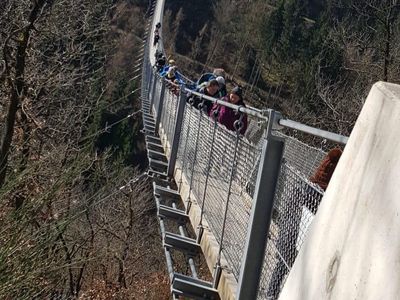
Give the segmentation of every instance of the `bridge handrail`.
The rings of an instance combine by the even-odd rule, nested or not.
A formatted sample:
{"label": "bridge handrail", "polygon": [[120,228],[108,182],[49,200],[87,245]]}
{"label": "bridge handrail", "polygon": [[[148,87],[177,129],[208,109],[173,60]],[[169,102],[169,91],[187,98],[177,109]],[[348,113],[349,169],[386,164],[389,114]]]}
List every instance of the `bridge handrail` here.
{"label": "bridge handrail", "polygon": [[[288,128],[296,130],[334,142],[344,145],[348,142],[348,137],[343,135],[337,134],[332,132],[309,126],[299,122],[288,119],[284,119],[282,115],[278,114],[277,125]],[[199,92],[194,91],[185,87],[184,91],[191,95],[197,96],[201,99],[205,99],[214,103],[228,107],[235,110],[260,119],[264,121],[268,121],[268,113],[271,109],[258,109],[251,106],[247,106],[245,107],[236,105],[220,99],[205,95]],[[176,87],[180,87],[180,85],[172,82],[168,83]],[[163,78],[159,76],[160,80]]]}
{"label": "bridge handrail", "polygon": [[[341,144],[345,145],[348,141],[348,137],[346,136],[334,133],[324,130],[309,126],[289,119],[285,119],[280,115],[278,115],[277,124],[284,127],[297,130],[306,133],[319,137]],[[205,99],[217,104],[225,106],[233,109],[239,112],[242,112],[252,116],[256,117],[265,121],[268,121],[268,113],[271,109],[264,109],[260,110],[250,106],[245,107],[236,105],[217,98],[214,98],[186,88],[185,89],[186,92],[193,94],[201,98],[201,99]]]}
{"label": "bridge handrail", "polygon": [[280,119],[278,122],[281,126],[292,129],[296,130],[313,135],[319,137],[344,145],[348,142],[348,137],[346,136],[334,133],[324,130],[313,127],[288,119]]}

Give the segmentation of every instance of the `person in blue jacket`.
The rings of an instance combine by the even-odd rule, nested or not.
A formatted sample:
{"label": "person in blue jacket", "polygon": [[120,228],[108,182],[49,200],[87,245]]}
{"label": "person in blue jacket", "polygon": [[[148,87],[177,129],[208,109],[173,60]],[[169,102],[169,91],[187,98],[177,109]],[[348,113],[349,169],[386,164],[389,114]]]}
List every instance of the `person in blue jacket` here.
{"label": "person in blue jacket", "polygon": [[174,66],[175,66],[175,61],[172,59],[171,58],[168,62],[168,64],[164,66],[164,67],[161,72],[160,70],[160,75],[161,77],[165,77],[166,76],[169,69],[170,68]]}

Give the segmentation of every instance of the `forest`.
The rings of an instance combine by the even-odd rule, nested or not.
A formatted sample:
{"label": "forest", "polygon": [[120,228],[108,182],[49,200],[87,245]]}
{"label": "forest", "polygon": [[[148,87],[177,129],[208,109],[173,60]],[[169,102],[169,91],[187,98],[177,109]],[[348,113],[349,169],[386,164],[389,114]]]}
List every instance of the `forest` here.
{"label": "forest", "polygon": [[245,87],[245,100],[253,106],[278,109],[285,116],[307,124],[346,135],[350,134],[365,99],[373,83],[381,80],[400,84],[400,2],[395,0],[287,0],[187,1],[166,1],[166,11],[164,17],[164,30],[168,34],[165,40],[169,55],[174,56],[182,70],[195,77],[218,66],[224,68],[232,79]]}
{"label": "forest", "polygon": [[164,299],[168,299],[169,291],[150,183],[143,174],[146,167],[145,143],[139,131],[141,124],[139,93],[140,82],[135,77],[134,69],[144,34],[144,25],[148,16],[148,1],[76,0],[5,0],[0,2],[0,240],[0,299]]}
{"label": "forest", "polygon": [[[140,82],[135,71],[149,13],[148,0],[1,0],[0,5],[0,299],[169,299],[169,287],[153,201],[151,183],[145,178],[146,162],[145,142],[141,133],[140,94]],[[162,29],[167,55],[173,58],[182,72],[194,78],[217,67],[225,68],[231,83],[243,85],[246,103],[258,107],[275,109],[294,120],[349,136],[372,84],[378,81],[400,82],[400,2],[396,0],[167,0]]]}

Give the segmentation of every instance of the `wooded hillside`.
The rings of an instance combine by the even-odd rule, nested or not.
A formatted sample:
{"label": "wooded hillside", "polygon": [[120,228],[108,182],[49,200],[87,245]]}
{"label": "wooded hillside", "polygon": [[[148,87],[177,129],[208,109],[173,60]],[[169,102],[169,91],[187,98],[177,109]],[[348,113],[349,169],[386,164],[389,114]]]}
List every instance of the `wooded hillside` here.
{"label": "wooded hillside", "polygon": [[[139,131],[140,121],[139,82],[135,79],[134,66],[143,37],[148,0],[1,0],[0,5],[0,299],[169,299],[169,287],[150,185],[143,174],[146,167],[145,144]],[[244,86],[246,102],[259,107],[275,108],[288,117],[317,127],[349,135],[371,85],[380,80],[400,83],[400,6],[399,0],[217,0],[167,0],[165,18],[162,27],[167,53],[177,61],[180,69],[193,78],[216,67],[225,68],[231,80]]]}
{"label": "wooded hillside", "polygon": [[[373,83],[380,80],[400,83],[400,52],[398,46],[400,42],[400,3],[396,0],[300,0],[275,0],[235,1],[221,0],[216,2],[200,1],[167,1],[166,24],[169,53],[178,52],[177,59],[181,67],[193,76],[216,67],[222,67],[241,84],[246,86],[246,101],[261,107],[271,107],[281,111],[287,116],[311,125],[349,135],[367,94]],[[191,60],[198,60],[202,64],[198,64]]]}
{"label": "wooded hillside", "polygon": [[143,139],[139,132],[141,115],[133,112],[139,111],[138,90],[139,82],[134,80],[134,66],[143,35],[148,1],[30,0],[5,0],[0,3],[0,227],[0,299],[168,299],[169,291],[150,184],[141,174],[146,166]]}

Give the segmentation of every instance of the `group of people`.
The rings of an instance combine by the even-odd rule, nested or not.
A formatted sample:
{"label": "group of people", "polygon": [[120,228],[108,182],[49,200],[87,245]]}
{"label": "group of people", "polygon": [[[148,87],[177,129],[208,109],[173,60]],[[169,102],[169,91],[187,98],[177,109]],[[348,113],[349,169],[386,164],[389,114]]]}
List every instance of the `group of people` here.
{"label": "group of people", "polygon": [[154,35],[153,46],[156,46],[159,41],[160,37],[160,34],[159,29],[161,28],[161,24],[160,22],[156,24],[156,29],[155,27]]}
{"label": "group of people", "polygon": [[[204,73],[195,83],[186,83],[179,71],[173,59],[167,59],[162,51],[156,50],[155,55],[156,62],[154,66],[160,76],[166,79],[167,88],[175,95],[179,95],[179,87],[183,85],[201,94],[240,106],[245,107],[242,88],[239,86],[234,86],[228,94],[224,76],[226,72],[222,69],[215,69],[213,73]],[[241,134],[245,134],[248,124],[247,115],[243,113],[221,104],[213,103],[213,101],[207,100],[193,94],[188,98],[188,102],[193,103],[194,107],[203,109],[206,114],[230,130],[239,132]],[[154,33],[153,47],[157,45],[160,39],[160,33],[161,23],[157,23]]]}
{"label": "group of people", "polygon": [[[196,95],[193,95],[188,98],[188,102],[193,103],[194,107],[203,109],[204,112],[210,117],[226,127],[228,130],[237,131],[242,135],[246,132],[248,123],[247,115],[222,104],[214,103],[210,100],[202,98]],[[236,86],[231,89],[229,93],[227,91],[224,76],[214,74],[207,81],[201,82],[198,81],[196,91],[201,94],[227,102],[242,107],[246,107],[243,97],[243,92],[241,86]]]}
{"label": "group of people", "polygon": [[156,61],[155,68],[160,76],[166,79],[166,84],[169,89],[173,94],[178,95],[179,93],[179,86],[185,84],[182,76],[179,72],[174,60],[173,59],[169,59],[167,64],[167,59],[162,52],[156,51],[155,55]]}
{"label": "group of people", "polygon": [[[179,72],[175,62],[172,58],[168,60],[162,52],[157,50],[155,53],[156,62],[154,66],[160,76],[166,79],[167,88],[176,95],[179,95],[179,86],[184,86],[194,91],[204,95],[234,104],[239,106],[246,107],[243,98],[243,92],[241,86],[234,86],[228,94],[224,76],[226,72],[222,69],[215,69],[213,73],[205,73],[195,82],[191,83],[187,83]],[[230,130],[235,131],[239,130],[239,134],[244,134],[248,124],[247,115],[225,106],[221,104],[214,103],[210,100],[204,99],[196,95],[192,94],[187,101],[193,104],[196,109],[201,108],[207,115],[216,120]]]}

